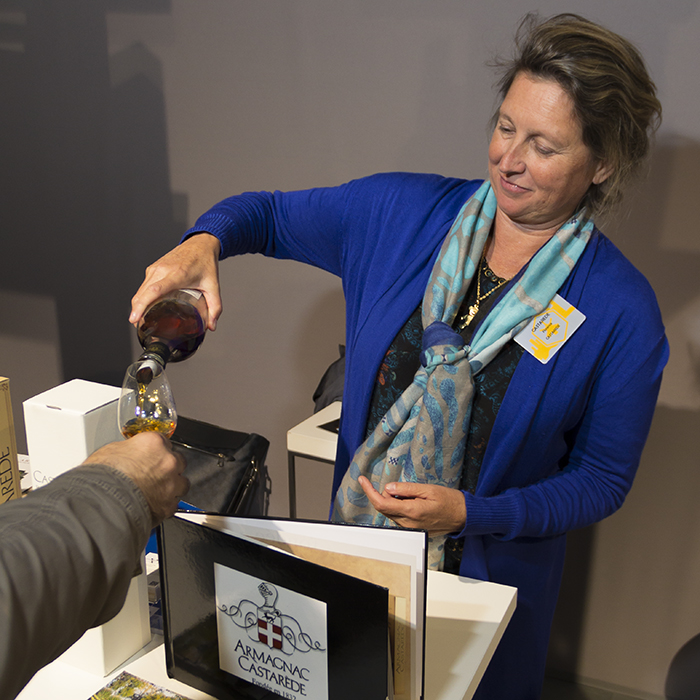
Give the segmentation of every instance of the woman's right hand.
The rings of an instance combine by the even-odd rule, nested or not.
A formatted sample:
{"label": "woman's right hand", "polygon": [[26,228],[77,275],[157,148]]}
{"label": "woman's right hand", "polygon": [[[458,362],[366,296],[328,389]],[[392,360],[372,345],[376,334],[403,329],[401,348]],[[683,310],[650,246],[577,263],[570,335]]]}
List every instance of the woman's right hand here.
{"label": "woman's right hand", "polygon": [[220,241],[214,236],[207,233],[199,233],[190,237],[147,268],[144,281],[132,299],[132,308],[129,320],[131,324],[137,324],[145,311],[152,303],[169,292],[182,288],[197,289],[204,294],[209,313],[208,328],[214,332],[219,317],[222,311],[218,270],[218,261],[220,250]]}

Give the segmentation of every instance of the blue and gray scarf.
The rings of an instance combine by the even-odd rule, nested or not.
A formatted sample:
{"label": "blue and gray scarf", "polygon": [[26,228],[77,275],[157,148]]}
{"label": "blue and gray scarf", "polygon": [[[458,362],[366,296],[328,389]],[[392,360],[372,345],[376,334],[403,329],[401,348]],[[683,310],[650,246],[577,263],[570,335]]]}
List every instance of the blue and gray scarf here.
{"label": "blue and gray scarf", "polygon": [[[361,524],[397,526],[374,509],[357,482],[359,475],[365,475],[380,493],[389,482],[415,482],[459,488],[473,397],[473,376],[491,361],[505,344],[517,334],[533,316],[543,312],[566,279],[587,244],[593,229],[592,219],[582,210],[565,223],[532,259],[522,275],[490,312],[473,337],[470,345],[464,345],[461,336],[451,328],[477,269],[496,214],[496,199],[487,180],[464,205],[450,229],[431,273],[422,304],[423,339],[421,364],[411,384],[397,400],[364,443],[358,448],[335,497],[333,520]],[[429,541],[429,568],[441,569],[446,535],[433,535]]]}

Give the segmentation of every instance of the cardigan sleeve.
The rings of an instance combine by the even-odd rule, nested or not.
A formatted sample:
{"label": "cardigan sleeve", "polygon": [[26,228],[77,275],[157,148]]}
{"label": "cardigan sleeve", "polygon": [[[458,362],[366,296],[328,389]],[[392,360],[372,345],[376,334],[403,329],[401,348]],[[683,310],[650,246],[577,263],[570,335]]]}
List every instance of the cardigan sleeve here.
{"label": "cardigan sleeve", "polygon": [[343,223],[350,185],[336,187],[287,192],[248,192],[225,199],[200,216],[193,227],[186,232],[183,239],[195,233],[206,232],[216,236],[221,244],[220,259],[248,253],[257,253],[281,259],[292,259],[312,265],[341,276],[342,265]]}
{"label": "cardigan sleeve", "polygon": [[318,267],[342,277],[351,305],[355,296],[364,294],[366,285],[381,288],[378,297],[402,275],[418,274],[413,268],[423,271],[426,256],[430,257],[436,239],[441,242],[459,207],[482,182],[411,173],[381,173],[354,180],[338,186],[286,192],[249,192],[224,199],[199,217],[194,226],[184,234],[183,239],[202,231],[216,236],[221,244],[220,259],[249,252],[282,259],[291,259]]}
{"label": "cardigan sleeve", "polygon": [[2,698],[13,698],[39,669],[60,655],[88,629],[111,619],[121,608],[151,530],[151,512],[141,491],[128,477],[115,469],[101,465],[83,465],[62,475],[23,498],[0,505],[0,684]]}
{"label": "cardigan sleeve", "polygon": [[545,537],[559,534],[597,522],[616,511],[622,504],[631,487],[651,424],[663,370],[668,358],[668,343],[662,331],[647,353],[636,362],[630,362],[629,348],[623,344],[608,362],[593,384],[586,411],[577,426],[565,439],[571,444],[570,452],[553,474],[530,485],[507,489],[499,494],[487,497],[465,493],[467,516],[465,528],[458,536],[491,534],[506,540],[518,537]]}

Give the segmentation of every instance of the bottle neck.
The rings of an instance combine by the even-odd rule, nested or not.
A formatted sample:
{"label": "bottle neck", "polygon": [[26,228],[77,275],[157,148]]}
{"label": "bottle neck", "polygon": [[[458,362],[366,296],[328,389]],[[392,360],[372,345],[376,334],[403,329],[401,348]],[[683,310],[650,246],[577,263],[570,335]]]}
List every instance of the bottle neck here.
{"label": "bottle neck", "polygon": [[[158,347],[154,344],[146,349],[137,360],[138,369],[136,371],[136,380],[141,385],[146,385],[150,384],[154,377],[159,376],[164,370],[169,352],[166,346],[162,346]],[[165,353],[161,351],[164,349]]]}
{"label": "bottle neck", "polygon": [[150,344],[144,348],[144,351],[139,358],[139,361],[151,360],[158,363],[163,369],[171,357],[171,351],[165,343],[156,342]]}

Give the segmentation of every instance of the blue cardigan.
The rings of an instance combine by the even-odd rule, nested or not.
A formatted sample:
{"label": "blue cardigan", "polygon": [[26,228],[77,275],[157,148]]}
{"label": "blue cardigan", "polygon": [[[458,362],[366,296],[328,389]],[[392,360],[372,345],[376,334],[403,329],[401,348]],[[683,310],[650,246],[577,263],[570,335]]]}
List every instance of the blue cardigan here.
{"label": "blue cardigan", "polygon": [[[476,697],[538,699],[550,626],[560,582],[566,531],[595,523],[620,507],[632,483],[651,421],[668,348],[656,299],[647,281],[598,230],[559,293],[586,316],[585,322],[545,366],[526,352],[516,368],[496,420],[484,458],[475,494],[464,493],[467,510],[461,575],[517,586],[518,608]],[[346,300],[346,374],[333,495],[364,435],[371,396],[379,366],[391,341],[420,301],[440,246],[461,206],[482,183],[432,175],[394,173],[371,176],[337,187],[285,193],[248,193],[224,200],[202,216],[185,236],[205,230],[221,240],[221,258],[250,252],[305,262],[341,276]]]}

